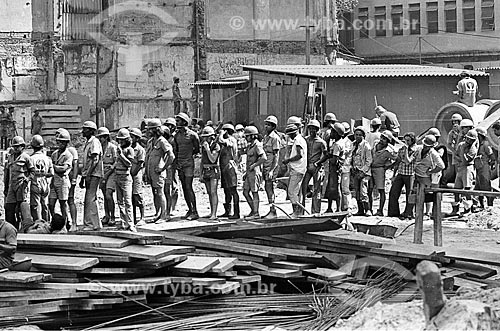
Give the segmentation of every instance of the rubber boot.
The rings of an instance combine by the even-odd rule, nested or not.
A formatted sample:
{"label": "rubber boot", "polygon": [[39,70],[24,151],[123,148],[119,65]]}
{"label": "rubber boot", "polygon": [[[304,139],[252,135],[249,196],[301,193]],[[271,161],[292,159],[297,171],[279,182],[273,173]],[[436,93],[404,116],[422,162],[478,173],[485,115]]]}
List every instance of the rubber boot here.
{"label": "rubber boot", "polygon": [[301,208],[297,206],[298,205],[292,204],[292,207],[293,211],[292,216],[291,214],[292,219],[297,219],[299,217],[298,212],[298,208]]}
{"label": "rubber boot", "polygon": [[230,216],[231,204],[227,203],[224,203],[223,206],[224,206],[224,210],[225,210],[224,214],[223,214],[217,217],[228,217]]}
{"label": "rubber boot", "polygon": [[459,206],[458,204],[456,205],[452,205],[452,212],[445,215],[446,217],[450,217],[459,216]]}
{"label": "rubber boot", "polygon": [[357,210],[358,210],[356,214],[353,215],[355,216],[365,216],[365,212],[364,207],[362,202],[358,201],[357,202],[357,208],[358,206]]}
{"label": "rubber boot", "polygon": [[260,201],[258,199],[254,199],[253,203],[254,207],[253,209],[254,213],[254,218],[256,219],[260,219],[259,207]]}
{"label": "rubber boot", "polygon": [[364,202],[363,204],[365,211],[365,212],[364,216],[369,217],[373,216],[372,215],[372,212],[370,208],[370,203],[366,202]]}
{"label": "rubber boot", "polygon": [[267,219],[275,219],[277,218],[277,214],[276,209],[274,205],[271,205],[269,213],[262,218]]}
{"label": "rubber boot", "polygon": [[233,215],[228,218],[230,219],[240,219],[240,211],[239,204],[237,201],[234,205],[234,213]]}

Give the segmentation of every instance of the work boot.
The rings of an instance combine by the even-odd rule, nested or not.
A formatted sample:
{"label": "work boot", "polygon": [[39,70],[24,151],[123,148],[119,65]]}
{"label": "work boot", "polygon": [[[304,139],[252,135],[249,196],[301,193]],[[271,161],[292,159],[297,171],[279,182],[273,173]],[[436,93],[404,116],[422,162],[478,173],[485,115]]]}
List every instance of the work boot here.
{"label": "work boot", "polygon": [[232,220],[235,219],[240,219],[240,212],[239,203],[237,202],[235,202],[234,207],[234,214],[228,218]]}
{"label": "work boot", "polygon": [[447,217],[459,216],[459,205],[454,205],[453,204],[451,213],[445,214],[446,218]]}
{"label": "work boot", "polygon": [[224,214],[223,214],[217,217],[228,217],[230,216],[231,204],[225,203],[222,205],[224,206],[224,210],[225,210]]}
{"label": "work boot", "polygon": [[190,216],[191,218],[192,212],[193,211],[189,210],[188,211],[185,215],[180,218],[183,219],[188,219]]}
{"label": "work boot", "polygon": [[365,210],[364,216],[369,217],[373,216],[372,215],[372,212],[370,208],[370,204],[365,202],[364,204],[363,202],[363,206]]}
{"label": "work boot", "polygon": [[364,207],[363,208],[363,203],[359,201],[357,201],[357,213],[353,215],[356,216],[365,216]]}
{"label": "work boot", "polygon": [[277,214],[275,206],[271,205],[270,210],[265,216],[262,217],[265,219],[275,219],[277,218]]}
{"label": "work boot", "polygon": [[291,214],[292,219],[297,219],[299,216],[298,212],[298,208],[300,208],[300,207],[294,204],[292,206],[293,211],[292,216]]}

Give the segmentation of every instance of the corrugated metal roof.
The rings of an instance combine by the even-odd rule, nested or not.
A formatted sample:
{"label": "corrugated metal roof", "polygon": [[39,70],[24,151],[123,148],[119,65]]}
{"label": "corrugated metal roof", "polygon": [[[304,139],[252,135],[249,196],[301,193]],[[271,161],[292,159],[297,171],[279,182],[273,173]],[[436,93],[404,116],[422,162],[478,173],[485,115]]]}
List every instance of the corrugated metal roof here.
{"label": "corrugated metal roof", "polygon": [[249,81],[249,77],[250,76],[247,75],[243,76],[239,76],[229,77],[223,78],[219,80],[203,80],[192,83],[189,85],[196,86],[221,86],[236,85],[246,83]]}
{"label": "corrugated metal roof", "polygon": [[457,69],[433,66],[407,65],[343,65],[339,66],[319,65],[255,65],[253,66],[243,66],[244,71],[258,71],[311,77],[326,78],[345,78],[378,77],[425,77],[448,76],[459,76],[462,72],[466,71],[472,76],[487,76],[487,73],[480,71]]}

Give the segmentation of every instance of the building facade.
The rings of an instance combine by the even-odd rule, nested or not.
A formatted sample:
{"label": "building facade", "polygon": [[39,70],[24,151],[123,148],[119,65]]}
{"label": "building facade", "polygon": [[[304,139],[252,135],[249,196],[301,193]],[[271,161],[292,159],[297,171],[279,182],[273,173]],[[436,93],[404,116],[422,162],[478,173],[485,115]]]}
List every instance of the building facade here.
{"label": "building facade", "polygon": [[479,68],[500,66],[500,1],[493,0],[360,0],[358,6],[354,12],[354,44],[356,55],[363,57],[366,63],[415,63],[443,65],[458,68],[468,67]]}

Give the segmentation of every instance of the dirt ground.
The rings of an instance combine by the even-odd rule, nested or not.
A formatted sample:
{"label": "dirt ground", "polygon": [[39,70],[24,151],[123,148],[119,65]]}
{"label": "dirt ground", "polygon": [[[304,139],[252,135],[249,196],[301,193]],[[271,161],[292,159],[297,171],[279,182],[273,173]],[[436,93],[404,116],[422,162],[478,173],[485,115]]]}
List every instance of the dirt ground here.
{"label": "dirt ground", "polygon": [[[444,246],[479,249],[483,249],[491,251],[500,251],[500,246],[497,242],[500,238],[496,230],[500,229],[500,201],[496,200],[494,208],[479,214],[472,215],[469,222],[455,222],[445,221],[443,225],[443,236]],[[413,241],[413,226],[409,226],[414,221],[402,221],[396,218],[382,217],[351,217],[350,222],[371,224],[388,224],[398,228],[396,242],[401,243]],[[194,184],[194,190],[196,194],[198,210],[201,218],[210,214],[208,197],[204,184],[195,177]],[[146,217],[154,215],[153,195],[149,186],[145,186],[143,195],[145,207]],[[276,189],[276,203],[288,213],[292,213],[291,205],[286,199],[286,192],[281,189]],[[423,239],[425,244],[433,244],[433,238],[432,221],[427,218],[424,221],[424,228]],[[78,212],[78,223],[82,225],[84,189],[76,188],[76,201]],[[173,212],[174,219],[178,219],[187,212],[187,208],[181,190],[177,208]],[[261,215],[265,215],[269,209],[265,192],[261,189],[260,194],[261,201],[260,210]],[[250,209],[243,196],[241,187],[239,187],[240,199],[240,204],[242,215],[248,214]],[[451,209],[452,195],[444,195],[443,208],[445,213]],[[219,189],[219,214],[223,214],[223,203],[224,195],[222,189]],[[103,199],[102,194],[99,190],[98,199],[100,210],[100,215],[103,215]],[[4,216],[3,207],[4,197],[0,194],[0,211]],[[401,209],[404,208],[404,194],[400,200]],[[326,202],[322,203],[322,211],[327,210]],[[306,204],[306,208],[310,211],[310,198]],[[0,178],[3,178],[3,167],[0,167]],[[3,192],[3,181],[0,181],[0,192]],[[355,206],[356,202],[353,198],[350,206]],[[283,212],[278,211],[279,216],[286,217]],[[374,203],[374,209],[378,207],[377,199]],[[117,218],[119,214],[117,206],[116,211]]]}

